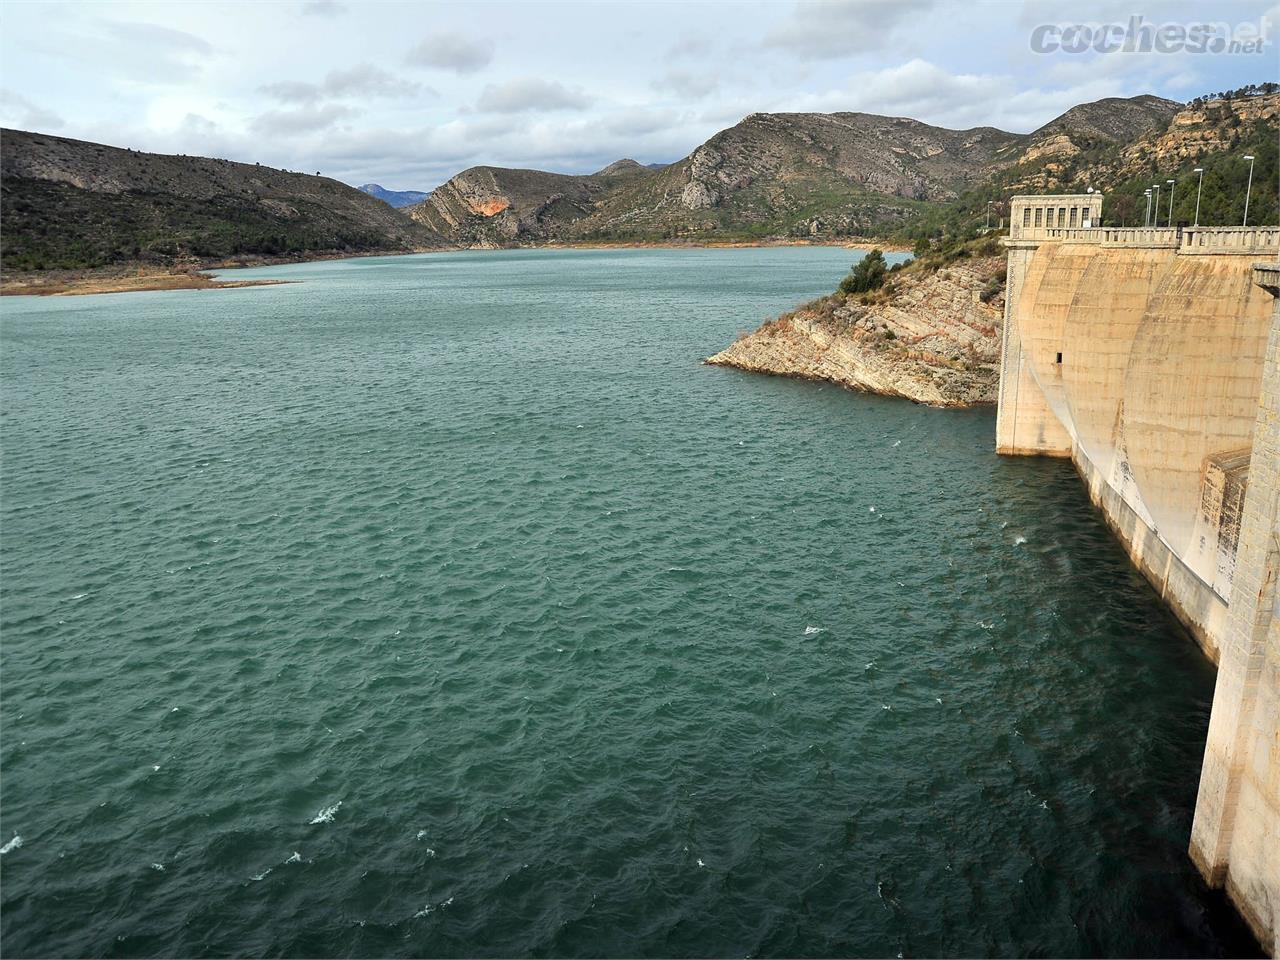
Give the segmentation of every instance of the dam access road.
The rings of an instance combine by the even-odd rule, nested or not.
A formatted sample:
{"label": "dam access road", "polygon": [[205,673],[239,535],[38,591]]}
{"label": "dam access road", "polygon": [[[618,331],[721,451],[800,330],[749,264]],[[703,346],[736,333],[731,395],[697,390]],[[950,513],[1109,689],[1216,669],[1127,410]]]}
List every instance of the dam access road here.
{"label": "dam access road", "polygon": [[1211,887],[1222,887],[1272,956],[1280,953],[1280,622],[1277,616],[1277,581],[1280,566],[1280,227],[1101,228],[1101,195],[1015,196],[1012,207],[997,430],[998,453],[1071,457],[1094,502],[1133,560],[1219,668],[1190,843],[1190,856]]}

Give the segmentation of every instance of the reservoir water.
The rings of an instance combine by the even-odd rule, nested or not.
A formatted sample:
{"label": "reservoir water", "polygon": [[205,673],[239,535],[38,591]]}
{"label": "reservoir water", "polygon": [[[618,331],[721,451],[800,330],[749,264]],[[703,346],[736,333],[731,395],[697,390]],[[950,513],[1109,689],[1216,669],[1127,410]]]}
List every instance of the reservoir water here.
{"label": "reservoir water", "polygon": [[839,248],[465,253],[318,263],[250,271],[302,283],[229,290],[10,300],[0,303],[0,561],[3,950],[6,956],[424,956],[1214,955],[1256,951],[1236,916],[1202,886],[1185,854],[1215,673],[1101,525],[1069,463],[995,457],[992,410],[945,411],[698,364],[762,318],[834,288],[855,254]]}

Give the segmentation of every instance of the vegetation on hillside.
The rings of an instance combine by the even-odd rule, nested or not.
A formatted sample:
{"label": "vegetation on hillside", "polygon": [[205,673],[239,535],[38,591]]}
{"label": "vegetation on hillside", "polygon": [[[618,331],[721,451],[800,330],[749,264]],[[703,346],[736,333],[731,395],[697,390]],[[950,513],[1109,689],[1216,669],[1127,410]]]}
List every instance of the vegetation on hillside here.
{"label": "vegetation on hillside", "polygon": [[274,217],[256,203],[231,196],[204,201],[160,192],[93,193],[60,182],[6,177],[0,183],[0,217],[5,225],[0,237],[0,260],[7,271],[97,268],[121,261],[160,264],[181,260],[208,260],[250,256],[285,256],[317,251],[365,252],[387,248],[387,238],[376,231],[354,227],[325,229],[322,216],[307,216],[305,206],[298,217]]}
{"label": "vegetation on hillside", "polygon": [[[1158,151],[1160,130],[1133,145],[1080,135],[1072,139],[1079,152],[1058,160],[1048,193],[1083,193],[1092,188],[1104,192],[1103,224],[1110,226],[1143,225],[1148,207],[1143,191],[1157,183],[1161,185],[1160,224],[1170,221],[1168,179],[1175,179],[1172,223],[1195,223],[1199,166],[1205,170],[1198,217],[1201,225],[1241,225],[1249,171],[1246,155],[1255,156],[1249,204],[1249,224],[1280,224],[1280,130],[1274,120],[1248,124],[1240,120],[1239,101],[1252,96],[1274,95],[1276,84],[1262,84],[1226,92],[1231,96],[1197,101],[1208,123],[1222,138],[1182,157]],[[964,192],[953,202],[926,210],[892,234],[892,239],[912,245],[918,256],[936,248],[951,249],[983,235],[989,221],[994,229],[1007,219],[1009,198],[1018,193],[1046,192],[1042,187],[1027,187],[1029,179],[1045,177],[1045,163],[1038,159],[1003,170],[978,187]]]}
{"label": "vegetation on hillside", "polygon": [[442,245],[439,236],[370,196],[335,180],[220,159],[152,154],[48,135],[6,129],[0,133],[0,221],[0,264],[5,272],[79,270],[129,263],[145,267],[186,266],[235,258],[280,257],[404,250]]}

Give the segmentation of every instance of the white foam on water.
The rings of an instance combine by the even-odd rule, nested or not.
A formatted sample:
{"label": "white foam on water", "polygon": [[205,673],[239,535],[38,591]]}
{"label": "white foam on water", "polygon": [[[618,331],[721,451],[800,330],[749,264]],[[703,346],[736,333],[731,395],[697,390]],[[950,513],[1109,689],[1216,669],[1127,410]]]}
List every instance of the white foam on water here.
{"label": "white foam on water", "polygon": [[266,870],[259,874],[255,875],[250,878],[251,881],[260,881],[264,879],[268,875],[272,872],[271,868],[267,868]]}
{"label": "white foam on water", "polygon": [[869,513],[873,513],[872,514],[876,513],[876,509],[873,505],[869,509]]}
{"label": "white foam on water", "polygon": [[161,768],[162,767],[158,764],[153,764],[152,766],[153,772],[158,772]]}
{"label": "white foam on water", "polygon": [[824,632],[824,629],[816,626],[806,626],[803,634],[807,636],[814,635]]}
{"label": "white foam on water", "polygon": [[82,593],[73,596],[69,599],[73,601],[82,599],[90,595],[86,593]]}
{"label": "white foam on water", "polygon": [[1021,535],[1017,535],[1014,540],[1014,545],[1016,546],[1024,544],[1027,542],[1027,538]]}
{"label": "white foam on water", "polygon": [[892,445],[892,447],[897,447],[901,444],[901,440],[896,440]]}
{"label": "white foam on water", "polygon": [[696,862],[698,867],[705,868],[705,863],[702,858],[697,858]]}
{"label": "white foam on water", "polygon": [[165,872],[165,867],[163,863],[155,862],[150,865],[152,869],[159,872]]}
{"label": "white foam on water", "polygon": [[15,832],[12,838],[0,848],[0,855],[6,854],[22,846],[22,838]]}
{"label": "white foam on water", "polygon": [[442,909],[452,904],[455,899],[451,896],[437,905],[427,904],[419,911],[414,914],[414,918],[424,917],[428,916],[437,909]]}
{"label": "white foam on water", "polygon": [[322,808],[310,822],[312,825],[331,822],[334,820],[336,813],[343,803],[340,799],[338,802],[328,807]]}
{"label": "white foam on water", "polygon": [[301,857],[300,852],[295,851],[291,856],[284,861],[285,865],[286,864],[301,862],[302,858]]}
{"label": "white foam on water", "polygon": [[419,830],[416,835],[414,839],[420,840],[424,838],[427,834],[427,830]]}

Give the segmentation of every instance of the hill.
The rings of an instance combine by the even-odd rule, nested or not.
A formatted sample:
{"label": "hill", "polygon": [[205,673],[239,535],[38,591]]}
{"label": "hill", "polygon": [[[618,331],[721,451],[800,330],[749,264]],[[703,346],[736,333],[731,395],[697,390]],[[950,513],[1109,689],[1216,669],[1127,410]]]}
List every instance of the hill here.
{"label": "hill", "polygon": [[679,162],[655,169],[622,160],[589,177],[478,166],[462,172],[407,213],[460,243],[487,246],[561,241],[692,240],[882,235],[990,180],[998,172],[1049,156],[1073,155],[1102,144],[1122,144],[1167,124],[1180,105],[1147,95],[1128,100],[1110,99],[1078,106],[1031,134],[1018,135],[987,127],[955,131],[904,118],[857,113],[758,113],[712,137]]}
{"label": "hill", "polygon": [[[1088,128],[1048,125],[1035,133],[1017,162],[951,203],[926,212],[890,234],[897,241],[937,244],[973,236],[984,226],[987,201],[995,201],[992,223],[997,223],[1007,197],[1023,193],[1068,193],[1096,189],[1106,194],[1103,213],[1105,225],[1142,224],[1146,215],[1145,188],[1175,179],[1173,222],[1194,223],[1200,178],[1194,168],[1204,168],[1199,214],[1200,224],[1240,223],[1250,166],[1244,155],[1255,156],[1250,203],[1251,223],[1280,223],[1280,157],[1280,91],[1210,98],[1199,98],[1176,110],[1167,121],[1123,139],[1107,139]],[[1162,194],[1160,223],[1169,222],[1168,192]]]}
{"label": "hill", "polygon": [[394,208],[401,208],[421,202],[430,194],[425,191],[394,191],[385,189],[380,184],[368,183],[357,187],[357,189],[386,203]]}
{"label": "hill", "polygon": [[[1203,224],[1239,224],[1249,167],[1243,155],[1255,156],[1250,222],[1280,223],[1280,199],[1275,188],[1280,177],[1280,92],[1195,100],[1160,124],[1168,100],[1105,111],[1075,109],[1030,135],[1017,162],[959,198],[904,225],[898,236],[915,241],[916,258],[884,272],[880,287],[858,292],[844,284],[831,294],[767,322],[707,361],[750,371],[834,382],[849,387],[942,406],[996,402],[1006,259],[997,231],[983,232],[987,202],[1019,193],[1080,192],[1090,187],[1104,191],[1104,223],[1141,223],[1147,214],[1143,189],[1172,178],[1177,183],[1172,211],[1161,202],[1161,222],[1191,222],[1196,215],[1198,166],[1205,170],[1199,213]],[[1154,121],[1138,136],[1114,139],[1124,127],[1106,126],[1118,113],[1132,126]]]}
{"label": "hill", "polygon": [[332,179],[221,159],[153,154],[36,133],[5,129],[0,134],[0,213],[5,227],[0,237],[0,261],[5,271],[95,268],[128,262],[155,265],[210,263],[238,258],[293,258],[342,253],[396,252],[445,246],[444,239],[367,194]]}

